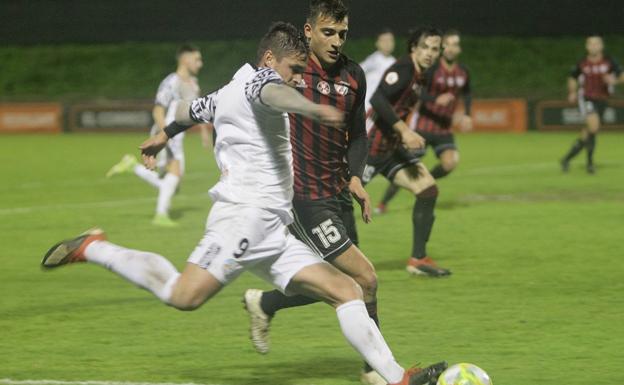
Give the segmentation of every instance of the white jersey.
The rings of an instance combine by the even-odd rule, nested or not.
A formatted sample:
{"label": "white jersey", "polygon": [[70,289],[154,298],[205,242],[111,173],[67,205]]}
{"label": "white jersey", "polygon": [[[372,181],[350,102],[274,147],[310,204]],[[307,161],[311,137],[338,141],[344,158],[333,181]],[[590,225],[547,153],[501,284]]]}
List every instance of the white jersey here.
{"label": "white jersey", "polygon": [[262,88],[268,83],[283,83],[282,79],[274,70],[267,68],[256,68],[250,64],[246,64],[236,72],[230,83],[215,92],[194,100],[191,105],[190,114],[194,122],[213,123],[216,131],[215,156],[221,175],[219,182],[209,191],[213,201],[241,204],[265,209],[275,213],[287,224],[292,223],[293,173],[293,164],[288,115],[270,108],[262,102],[260,95]]}
{"label": "white jersey", "polygon": [[175,72],[168,75],[159,85],[155,100],[155,104],[162,106],[166,110],[165,121],[166,126],[175,120],[175,114],[177,106],[180,101],[185,101],[189,102],[199,97],[200,93],[200,89],[196,77],[191,77],[188,81],[183,79]]}
{"label": "white jersey", "polygon": [[384,56],[380,51],[376,51],[368,56],[360,65],[364,71],[367,84],[367,88],[365,102],[365,107],[368,112],[370,106],[370,99],[376,90],[382,78],[384,73],[396,60],[393,56]]}

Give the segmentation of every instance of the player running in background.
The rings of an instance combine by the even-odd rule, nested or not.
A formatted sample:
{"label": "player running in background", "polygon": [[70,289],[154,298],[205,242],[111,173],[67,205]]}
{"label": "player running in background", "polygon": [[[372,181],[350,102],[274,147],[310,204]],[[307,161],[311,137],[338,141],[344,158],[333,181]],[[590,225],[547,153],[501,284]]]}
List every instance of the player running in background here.
{"label": "player running in background", "polygon": [[[290,230],[297,238],[305,242],[327,261],[355,279],[363,290],[368,313],[373,321],[378,325],[376,292],[377,288],[377,276],[372,264],[357,246],[358,241],[351,195],[360,203],[365,223],[369,221],[370,203],[368,195],[362,186],[361,178],[366,163],[367,147],[364,104],[366,88],[366,79],[360,66],[342,53],[348,31],[348,10],[341,0],[312,0],[304,30],[309,40],[311,51],[301,84],[296,88],[308,99],[326,105],[334,106],[346,114],[346,126],[339,128],[323,125],[301,115],[290,114],[295,176],[293,206],[296,219]],[[269,329],[272,318],[279,310],[319,302],[313,298],[301,296],[287,297],[277,290],[265,292],[251,288],[245,293],[244,300],[250,316],[252,343],[259,353],[269,352]],[[367,384],[380,384],[384,381],[366,364],[361,379]]]}
{"label": "player running in background", "polygon": [[596,144],[596,136],[600,128],[602,118],[607,105],[607,100],[614,90],[615,85],[624,83],[624,75],[619,65],[610,57],[604,54],[604,45],[602,37],[593,34],[586,39],[587,56],[578,62],[572,71],[568,80],[568,99],[570,103],[577,103],[582,114],[585,118],[586,126],[582,129],[580,138],[575,141],[568,152],[561,161],[561,167],[564,172],[569,171],[569,162],[585,148],[587,151],[586,171],[592,175],[595,171],[593,156]]}
{"label": "player running in background", "polygon": [[166,146],[169,139],[182,132],[194,122],[213,122],[216,130],[215,156],[221,172],[221,179],[209,192],[215,202],[210,211],[204,236],[189,258],[185,270],[181,273],[164,257],[154,253],[128,249],[108,242],[101,230],[92,230],[76,238],[61,242],[50,249],[42,262],[44,267],[51,268],[74,262],[86,262],[98,264],[118,274],[140,287],[150,291],[164,303],[181,310],[195,310],[247,269],[286,293],[303,293],[320,298],[335,307],[341,330],[350,343],[390,384],[407,385],[433,384],[447,365],[443,362],[424,369],[404,370],[396,361],[375,324],[369,319],[360,288],[354,280],[324,261],[312,250],[289,233],[286,226],[292,222],[293,170],[293,156],[289,135],[289,121],[284,112],[293,112],[319,121],[328,126],[342,127],[344,115],[334,107],[312,103],[292,88],[305,68],[308,50],[305,39],[293,25],[285,23],[275,23],[263,38],[258,49],[258,67],[246,63],[237,71],[230,83],[216,92],[194,100],[190,106],[183,104],[178,109],[174,123],[141,146],[145,163],[151,167],[155,164],[155,155]]}
{"label": "player running in background", "polygon": [[440,54],[442,37],[440,31],[434,28],[422,28],[411,32],[408,42],[408,54],[401,58],[387,70],[382,81],[371,99],[372,111],[369,115],[368,123],[371,127],[369,132],[370,152],[363,180],[368,183],[374,176],[380,173],[392,183],[413,193],[416,199],[412,212],[413,234],[413,244],[411,256],[408,261],[407,269],[410,273],[437,277],[449,275],[450,271],[440,267],[427,255],[426,247],[434,222],[434,210],[438,195],[438,188],[434,178],[420,160],[424,152],[425,140],[407,126],[406,119],[418,103],[424,84],[424,72],[435,63]]}
{"label": "player running in background", "polygon": [[[121,161],[112,167],[107,174],[107,177],[126,172],[133,172],[139,177],[159,190],[156,209],[156,213],[152,224],[169,227],[178,225],[168,216],[172,198],[177,189],[185,169],[185,161],[183,145],[184,132],[168,142],[166,150],[159,154],[158,166],[160,173],[146,168],[140,164],[134,155],[126,154]],[[153,113],[154,123],[151,134],[155,135],[162,131],[167,125],[173,121],[177,105],[182,101],[188,102],[198,97],[200,91],[196,76],[203,65],[201,53],[197,47],[186,44],[179,48],[176,55],[177,61],[177,71],[168,75],[160,84],[156,95]],[[206,125],[202,125],[202,135],[205,146],[206,138]]]}
{"label": "player running in background", "polygon": [[365,74],[367,86],[365,105],[367,111],[370,107],[370,99],[379,84],[384,73],[397,59],[392,54],[395,48],[395,38],[393,32],[388,28],[384,28],[377,34],[375,46],[376,46],[377,50],[368,56],[360,65]]}
{"label": "player running in background", "polygon": [[[468,131],[472,129],[471,108],[472,101],[469,72],[467,68],[458,62],[458,58],[461,52],[460,35],[457,30],[450,30],[443,34],[442,42],[443,50],[441,59],[425,72],[424,86],[420,97],[421,101],[416,124],[416,132],[425,139],[426,145],[431,147],[440,161],[431,171],[431,175],[436,179],[446,176],[456,168],[459,160],[459,154],[451,128],[455,111],[460,97],[464,100],[464,113],[459,121],[461,131]],[[386,191],[381,202],[377,205],[376,213],[382,213],[386,211],[388,203],[397,192],[398,187],[391,184]]]}

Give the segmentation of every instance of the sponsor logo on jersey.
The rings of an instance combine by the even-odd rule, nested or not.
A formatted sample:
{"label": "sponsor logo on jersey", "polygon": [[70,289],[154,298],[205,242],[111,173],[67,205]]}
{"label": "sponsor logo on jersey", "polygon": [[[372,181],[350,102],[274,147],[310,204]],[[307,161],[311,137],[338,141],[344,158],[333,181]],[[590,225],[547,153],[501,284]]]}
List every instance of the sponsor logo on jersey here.
{"label": "sponsor logo on jersey", "polygon": [[320,93],[325,95],[329,95],[331,91],[330,86],[326,81],[320,81],[317,85],[317,89]]}

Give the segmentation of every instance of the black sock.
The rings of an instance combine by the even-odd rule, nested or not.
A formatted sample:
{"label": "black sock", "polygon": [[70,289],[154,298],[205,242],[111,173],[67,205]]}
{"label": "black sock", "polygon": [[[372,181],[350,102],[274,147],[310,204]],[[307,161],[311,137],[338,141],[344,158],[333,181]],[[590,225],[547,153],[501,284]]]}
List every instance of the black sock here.
{"label": "black sock", "polygon": [[[377,313],[377,302],[376,300],[365,304],[366,305],[367,311],[370,318],[374,321],[378,328],[380,327],[379,321]],[[374,370],[367,362],[364,362],[364,367],[363,369],[365,373],[368,373]]]}
{"label": "black sock", "polygon": [[397,194],[400,189],[396,184],[390,183],[385,192],[381,202],[383,205],[387,205],[394,197]]}
{"label": "black sock", "polygon": [[416,196],[416,201],[413,210],[413,242],[412,257],[420,259],[426,257],[426,244],[431,233],[434,220],[434,210],[438,194],[438,187],[435,185],[426,189]]}
{"label": "black sock", "polygon": [[444,177],[448,175],[450,172],[451,171],[447,171],[441,166],[443,165],[439,164],[435,166],[431,172],[431,174],[435,179],[439,179]]}
{"label": "black sock", "polygon": [[586,142],[585,141],[587,152],[587,165],[589,166],[593,165],[593,157],[594,151],[596,144],[596,134],[592,133],[589,133]]}
{"label": "black sock", "polygon": [[585,142],[581,139],[577,139],[572,146],[568,152],[565,156],[564,159],[565,162],[568,162],[576,156],[585,146]]}
{"label": "black sock", "polygon": [[279,310],[282,309],[292,307],[303,306],[321,301],[301,295],[287,296],[279,291],[277,290],[263,292],[260,304],[261,307],[264,312],[271,317]]}

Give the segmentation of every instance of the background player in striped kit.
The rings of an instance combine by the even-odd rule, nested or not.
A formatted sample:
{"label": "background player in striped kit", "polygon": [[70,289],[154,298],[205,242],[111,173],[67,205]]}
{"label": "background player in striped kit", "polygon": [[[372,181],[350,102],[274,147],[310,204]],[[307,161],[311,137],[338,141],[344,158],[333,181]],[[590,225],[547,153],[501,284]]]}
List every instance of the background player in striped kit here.
{"label": "background player in striped kit", "polygon": [[[367,145],[364,104],[366,88],[366,79],[360,66],[341,52],[347,38],[348,26],[348,10],[341,0],[312,0],[304,30],[310,41],[311,54],[298,90],[308,99],[321,104],[335,106],[346,114],[346,125],[340,129],[320,124],[300,115],[290,115],[295,177],[293,206],[295,217],[291,230],[296,237],[305,242],[326,260],[355,279],[362,288],[369,316],[378,324],[376,295],[377,289],[377,276],[372,264],[357,246],[358,242],[351,195],[361,204],[364,221],[369,222],[370,204],[368,195],[362,186],[361,178],[366,163]],[[277,291],[263,292],[251,288],[245,294],[244,300],[250,316],[252,341],[258,353],[267,353],[269,349],[269,325],[274,314],[282,309],[315,303],[317,299],[301,296],[288,297]],[[381,384],[386,382],[366,364],[360,380],[367,384]]]}
{"label": "background player in striped kit", "polygon": [[366,111],[370,108],[370,99],[380,82],[384,73],[397,59],[392,54],[395,48],[395,38],[393,32],[388,28],[384,28],[377,34],[375,46],[376,46],[377,50],[368,56],[360,64],[361,67],[365,74],[367,86],[365,104]]}
{"label": "background player in striped kit", "polygon": [[435,219],[434,210],[438,194],[436,182],[428,170],[420,161],[424,152],[425,140],[408,126],[406,120],[418,102],[424,85],[424,72],[435,63],[441,52],[441,32],[435,28],[427,27],[412,31],[408,40],[408,54],[400,58],[386,72],[382,81],[371,99],[373,111],[369,113],[369,119],[367,123],[371,128],[368,135],[370,144],[369,156],[363,180],[367,183],[379,172],[391,182],[413,193],[416,199],[412,213],[413,235],[412,251],[406,268],[410,273],[437,277],[449,275],[449,270],[439,267],[435,261],[427,255],[426,247]]}
{"label": "background player in striped kit", "polygon": [[600,128],[602,118],[607,105],[607,100],[614,90],[614,86],[624,82],[624,75],[621,68],[615,60],[604,54],[604,45],[602,37],[595,35],[587,37],[585,47],[587,51],[586,57],[579,61],[573,69],[568,80],[568,99],[570,103],[577,103],[581,112],[585,118],[586,126],[582,129],[580,138],[575,141],[568,152],[561,161],[561,167],[564,172],[569,171],[569,162],[585,148],[587,151],[586,169],[588,173],[595,173],[593,158],[596,143],[596,135]]}
{"label": "background player in striped kit", "polygon": [[[133,172],[139,177],[159,190],[155,216],[152,223],[161,226],[174,226],[178,225],[169,217],[169,211],[172,199],[178,187],[185,170],[185,161],[183,145],[184,132],[168,142],[166,149],[159,154],[158,164],[159,172],[149,170],[139,163],[134,155],[126,154],[119,163],[113,166],[107,174],[107,177],[126,172]],[[182,101],[191,101],[199,96],[200,91],[196,76],[203,65],[201,53],[198,48],[192,45],[186,44],[179,48],[176,55],[177,63],[176,71],[168,75],[160,84],[156,96],[152,115],[154,120],[151,134],[156,135],[174,120],[178,103]],[[201,125],[204,147],[206,143],[208,125]]]}

